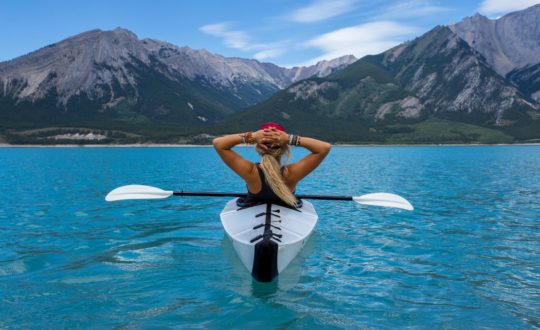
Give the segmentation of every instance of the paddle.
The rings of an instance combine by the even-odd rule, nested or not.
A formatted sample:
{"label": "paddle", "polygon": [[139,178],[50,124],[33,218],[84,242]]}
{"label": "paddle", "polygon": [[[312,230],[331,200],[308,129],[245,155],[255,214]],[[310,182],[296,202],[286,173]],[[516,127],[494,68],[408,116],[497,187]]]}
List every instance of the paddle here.
{"label": "paddle", "polygon": [[[159,188],[143,185],[125,185],[117,188],[111,191],[105,198],[106,201],[113,201],[139,199],[163,199],[172,196],[196,196],[219,197],[244,197],[247,193],[233,193],[211,192],[184,192],[166,191]],[[359,204],[398,208],[408,210],[414,210],[413,206],[405,199],[398,195],[387,193],[371,193],[360,196],[335,196],[313,195],[296,195],[300,199],[333,200],[355,201]]]}

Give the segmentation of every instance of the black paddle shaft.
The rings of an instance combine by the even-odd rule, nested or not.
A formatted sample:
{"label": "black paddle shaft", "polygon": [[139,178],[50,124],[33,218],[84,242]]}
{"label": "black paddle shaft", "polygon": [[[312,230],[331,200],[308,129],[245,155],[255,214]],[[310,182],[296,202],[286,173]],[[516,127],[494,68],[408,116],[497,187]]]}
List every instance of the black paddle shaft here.
{"label": "black paddle shaft", "polygon": [[[248,194],[244,193],[235,193],[213,192],[184,192],[182,191],[178,192],[174,191],[172,195],[179,196],[190,196],[213,197],[244,197]],[[314,195],[297,195],[296,197],[300,199],[328,200],[338,200],[349,201],[353,200],[353,196],[336,196]]]}

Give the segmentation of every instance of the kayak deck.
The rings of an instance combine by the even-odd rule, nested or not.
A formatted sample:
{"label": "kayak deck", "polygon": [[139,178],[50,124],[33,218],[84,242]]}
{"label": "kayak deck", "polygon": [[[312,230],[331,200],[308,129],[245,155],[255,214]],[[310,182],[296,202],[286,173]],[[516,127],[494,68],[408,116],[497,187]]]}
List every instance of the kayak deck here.
{"label": "kayak deck", "polygon": [[261,281],[270,281],[286,268],[307,242],[317,223],[318,216],[312,204],[304,200],[300,208],[293,208],[276,204],[266,203],[245,207],[238,207],[236,198],[227,203],[220,216],[225,232],[232,241],[235,249],[242,262],[255,278]]}

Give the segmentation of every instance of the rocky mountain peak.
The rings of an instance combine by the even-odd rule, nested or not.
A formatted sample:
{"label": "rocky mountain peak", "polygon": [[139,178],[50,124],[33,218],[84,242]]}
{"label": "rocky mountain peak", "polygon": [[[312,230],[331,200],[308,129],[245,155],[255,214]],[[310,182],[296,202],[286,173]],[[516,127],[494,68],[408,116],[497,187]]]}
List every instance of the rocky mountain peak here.
{"label": "rocky mountain peak", "polygon": [[337,71],[346,67],[356,61],[358,59],[352,55],[346,55],[344,56],[330,60],[323,60],[319,62],[314,65],[310,66],[295,67],[289,70],[289,75],[292,83],[301,80],[306,79],[313,76],[320,77],[324,77],[329,75]]}
{"label": "rocky mountain peak", "polygon": [[462,21],[470,20],[471,21],[479,22],[486,21],[490,21],[490,19],[483,15],[478,12],[476,12],[473,16],[464,18]]}
{"label": "rocky mountain peak", "polygon": [[507,119],[517,115],[515,109],[524,108],[536,110],[537,106],[526,101],[516,88],[505,81],[500,75],[496,74],[482,56],[478,56],[477,52],[447,27],[437,27],[421,37],[386,52],[382,64],[392,72],[404,88],[417,96],[426,108],[436,113],[446,113],[452,116],[483,115],[499,127],[515,122]]}
{"label": "rocky mountain peak", "polygon": [[[8,62],[0,63],[0,82],[4,87],[4,93],[11,89],[10,93],[20,99],[37,100],[53,92],[57,94],[59,104],[65,105],[72,96],[84,93],[98,99],[105,94],[103,86],[111,87],[114,82],[118,82],[122,86],[135,86],[135,76],[129,72],[127,65],[136,61],[149,64],[149,53],[138,39],[136,35],[125,29],[118,28],[112,31],[91,30],[69,38]],[[19,85],[15,86],[13,81],[17,81]]]}
{"label": "rocky mountain peak", "polygon": [[458,35],[464,40],[473,48],[485,57],[487,61],[500,75],[504,76],[511,70],[540,62],[540,3],[521,11],[513,12],[495,20],[490,19],[479,14],[466,18],[459,22],[449,26],[452,31]]}

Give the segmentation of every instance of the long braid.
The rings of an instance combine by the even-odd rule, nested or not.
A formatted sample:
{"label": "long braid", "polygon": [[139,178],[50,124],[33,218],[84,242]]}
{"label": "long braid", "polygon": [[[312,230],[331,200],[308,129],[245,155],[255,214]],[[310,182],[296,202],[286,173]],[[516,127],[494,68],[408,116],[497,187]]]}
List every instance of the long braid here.
{"label": "long braid", "polygon": [[287,161],[290,156],[290,149],[287,145],[278,149],[272,149],[264,150],[258,147],[257,150],[262,157],[260,165],[266,179],[266,181],[272,190],[282,201],[291,206],[296,207],[297,205],[297,199],[284,182],[281,172],[281,166],[280,161],[281,155],[285,154],[287,157]]}

